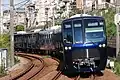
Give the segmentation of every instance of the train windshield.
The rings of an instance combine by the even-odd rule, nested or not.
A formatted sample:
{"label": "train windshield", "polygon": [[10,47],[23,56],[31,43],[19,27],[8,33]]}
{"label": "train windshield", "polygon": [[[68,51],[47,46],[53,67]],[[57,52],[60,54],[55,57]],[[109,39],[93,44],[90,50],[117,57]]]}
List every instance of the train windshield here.
{"label": "train windshield", "polygon": [[72,43],[73,41],[72,28],[72,21],[66,21],[68,22],[64,22],[63,25],[63,29],[64,33],[63,34],[64,42],[67,43]]}
{"label": "train windshield", "polygon": [[74,20],[73,23],[74,35],[74,43],[82,43],[82,20]]}
{"label": "train windshield", "polygon": [[97,19],[85,19],[85,24],[84,22],[85,28],[85,41],[86,43],[93,42],[99,42],[103,41],[105,37],[104,32],[104,21],[101,21]]}

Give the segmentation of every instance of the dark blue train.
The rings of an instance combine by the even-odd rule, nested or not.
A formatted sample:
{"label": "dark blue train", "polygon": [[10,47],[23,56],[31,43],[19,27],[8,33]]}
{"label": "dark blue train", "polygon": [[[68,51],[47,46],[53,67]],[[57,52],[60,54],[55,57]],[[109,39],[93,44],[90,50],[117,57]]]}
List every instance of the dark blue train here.
{"label": "dark blue train", "polygon": [[15,51],[29,52],[36,53],[46,53],[46,52],[51,55],[56,54],[54,55],[58,55],[63,54],[64,67],[66,71],[75,72],[94,72],[99,71],[97,72],[104,71],[106,65],[107,59],[107,51],[106,46],[107,48],[107,42],[105,25],[105,21],[103,17],[93,16],[78,16],[76,17],[70,18],[63,21],[61,27],[62,28],[58,27],[58,28],[42,30],[38,32],[30,33],[15,34]]}
{"label": "dark blue train", "polygon": [[68,71],[83,72],[95,72],[104,71],[106,65],[107,59],[107,42],[105,25],[105,21],[103,17],[93,16],[85,16],[81,17],[75,17],[68,19],[64,20],[62,23],[62,34],[63,38],[64,54],[65,67]]}

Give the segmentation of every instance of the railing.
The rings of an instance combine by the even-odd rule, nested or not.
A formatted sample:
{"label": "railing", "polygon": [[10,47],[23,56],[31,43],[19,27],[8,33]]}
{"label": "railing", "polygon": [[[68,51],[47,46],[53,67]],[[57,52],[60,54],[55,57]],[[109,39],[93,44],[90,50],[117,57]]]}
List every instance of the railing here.
{"label": "railing", "polygon": [[116,37],[115,36],[113,37],[108,37],[107,39],[107,43],[109,47],[117,48],[116,47]]}
{"label": "railing", "polygon": [[95,10],[105,9],[110,8],[116,8],[116,6],[114,4],[106,2],[101,3],[103,4],[99,4],[95,7],[96,6],[92,7],[93,6],[88,7],[84,7],[84,11],[87,13],[92,11]]}

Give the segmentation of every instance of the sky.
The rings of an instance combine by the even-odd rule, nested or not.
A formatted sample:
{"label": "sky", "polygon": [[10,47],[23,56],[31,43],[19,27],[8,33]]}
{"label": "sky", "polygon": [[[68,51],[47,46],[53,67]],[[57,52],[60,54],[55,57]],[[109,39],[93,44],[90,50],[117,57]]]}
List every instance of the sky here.
{"label": "sky", "polygon": [[[2,0],[3,2],[3,4],[9,4],[10,0]],[[16,3],[18,3],[22,1],[26,1],[24,0],[12,0]]]}
{"label": "sky", "polygon": [[[4,10],[9,8],[9,5],[8,5],[10,2],[10,0],[2,0],[4,5],[3,8]],[[20,2],[26,1],[28,0],[13,0],[14,2],[14,4],[20,3]],[[26,2],[24,2],[24,3],[25,3]]]}

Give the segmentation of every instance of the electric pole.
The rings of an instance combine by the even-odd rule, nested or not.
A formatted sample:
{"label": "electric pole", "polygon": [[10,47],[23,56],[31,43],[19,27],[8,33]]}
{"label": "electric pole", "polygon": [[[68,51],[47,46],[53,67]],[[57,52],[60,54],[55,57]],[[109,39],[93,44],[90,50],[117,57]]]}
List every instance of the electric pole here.
{"label": "electric pole", "polygon": [[3,34],[3,22],[2,17],[3,19],[3,13],[2,8],[3,10],[2,5],[2,0],[0,0],[0,34]]}
{"label": "electric pole", "polygon": [[52,26],[56,25],[55,24],[55,18],[54,15],[55,17],[54,8],[56,7],[53,7],[53,25]]}
{"label": "electric pole", "polygon": [[[120,42],[119,39],[120,41],[119,37],[120,39],[119,34],[119,30],[120,24],[119,26],[120,23],[117,23],[116,28],[117,35],[116,36],[116,58],[118,56],[120,51],[119,52],[120,46]],[[116,0],[116,14],[120,13],[119,12],[118,0]]]}
{"label": "electric pole", "polygon": [[13,11],[14,7],[14,2],[13,1],[15,0],[10,0],[10,47],[11,51],[10,49],[11,53],[10,51],[11,57],[10,55],[11,59],[11,63],[10,66],[12,67],[14,64],[14,9]]}

